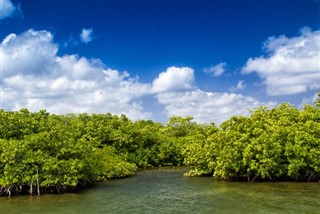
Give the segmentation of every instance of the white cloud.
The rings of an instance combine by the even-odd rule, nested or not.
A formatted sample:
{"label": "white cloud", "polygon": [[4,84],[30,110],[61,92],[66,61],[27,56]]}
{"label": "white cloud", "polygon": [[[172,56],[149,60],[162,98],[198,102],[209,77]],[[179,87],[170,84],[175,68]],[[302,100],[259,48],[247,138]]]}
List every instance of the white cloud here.
{"label": "white cloud", "polygon": [[58,50],[57,46],[52,42],[53,38],[52,34],[46,31],[35,31],[31,29],[18,36],[15,34],[11,34],[6,37],[1,44],[2,50],[2,60],[3,76],[5,77],[10,76],[17,73],[32,74],[38,74],[42,72],[47,72],[55,62],[55,57]]}
{"label": "white cloud", "polygon": [[242,90],[247,86],[245,85],[243,80],[239,80],[241,81],[238,81],[237,85],[235,87],[231,87],[230,90],[231,92],[235,92],[241,90]]}
{"label": "white cloud", "polygon": [[64,48],[75,47],[81,44],[81,43],[85,43],[86,44],[91,42],[94,38],[94,34],[92,28],[86,29],[84,28],[80,31],[82,32],[78,35],[74,35],[73,32],[69,37],[63,44],[63,46]]}
{"label": "white cloud", "polygon": [[241,90],[245,88],[245,85],[243,80],[240,80],[237,84],[236,88],[238,89],[236,90]]}
{"label": "white cloud", "polygon": [[[192,115],[195,121],[202,123],[206,122],[209,123],[213,121],[219,124],[226,120],[230,117],[234,115],[249,115],[249,110],[260,106],[264,104],[253,98],[239,94],[217,93],[208,92],[198,89],[193,91],[181,92],[168,92],[159,94],[156,96],[159,103],[165,106],[165,112],[168,117],[173,115],[184,116]],[[267,103],[266,106],[272,106],[276,105],[276,103]]]}
{"label": "white cloud", "polygon": [[[3,64],[2,94],[3,108],[7,110],[17,110],[21,108],[27,108],[34,112],[44,108],[53,113],[78,113],[82,112],[93,113],[101,113],[126,114],[131,120],[152,118],[152,112],[145,112],[143,100],[144,96],[154,96],[165,112],[166,116],[178,115],[183,116],[191,115],[199,122],[213,122],[220,123],[235,114],[242,115],[248,114],[247,108],[256,107],[263,104],[253,98],[239,94],[217,93],[203,91],[197,88],[195,83],[194,70],[188,67],[169,67],[164,71],[151,83],[142,83],[136,78],[132,78],[128,72],[121,72],[117,70],[108,68],[98,59],[90,59],[76,55],[58,56],[58,46],[54,43],[52,33],[45,31],[36,31],[31,29],[19,35],[11,34],[4,39],[1,44]],[[237,87],[242,88],[243,83],[239,83]]]}
{"label": "white cloud", "polygon": [[221,76],[225,71],[225,69],[227,65],[225,62],[224,62],[217,64],[217,65],[204,68],[203,71],[208,74],[210,74],[216,77]]}
{"label": "white cloud", "polygon": [[10,0],[0,0],[0,20],[5,19],[9,17],[12,17],[18,10],[19,12],[19,8],[13,4]]}
{"label": "white cloud", "polygon": [[189,90],[195,88],[194,82],[195,82],[194,74],[194,70],[192,68],[186,67],[170,67],[165,71],[160,73],[158,77],[153,81],[152,86],[152,91],[156,93],[168,91],[172,91]]}
{"label": "white cloud", "polygon": [[291,38],[288,38],[284,36],[277,37],[271,37],[265,42],[264,46],[269,56],[262,56],[255,58],[250,58],[241,71],[245,74],[255,72],[263,79],[267,89],[267,93],[270,95],[277,95],[294,94],[316,89],[320,89],[320,31],[312,31],[308,28],[304,28],[299,36]]}
{"label": "white cloud", "polygon": [[103,113],[110,112],[116,114],[125,114],[134,119],[150,118],[151,112],[144,112],[140,98],[144,95],[149,93],[151,86],[147,84],[140,83],[137,79],[131,78],[128,73],[106,68],[100,60],[96,59],[89,59],[75,55],[57,56],[57,47],[53,42],[53,38],[52,34],[46,31],[34,31],[32,29],[19,35],[12,34],[5,38],[1,44],[3,64],[3,108],[10,110],[17,110],[23,107],[26,107],[33,111],[44,109],[54,113],[81,112],[94,113],[92,112]]}
{"label": "white cloud", "polygon": [[81,33],[80,34],[80,38],[81,42],[86,43],[88,43],[92,41],[93,39],[93,31],[90,27],[90,29],[87,29],[83,28]]}

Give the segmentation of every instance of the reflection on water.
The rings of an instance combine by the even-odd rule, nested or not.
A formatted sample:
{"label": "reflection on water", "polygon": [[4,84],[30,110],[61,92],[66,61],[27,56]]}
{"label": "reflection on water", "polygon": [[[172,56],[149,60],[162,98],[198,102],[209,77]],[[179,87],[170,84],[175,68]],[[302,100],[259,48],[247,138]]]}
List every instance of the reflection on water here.
{"label": "reflection on water", "polygon": [[130,178],[115,180],[111,180],[97,185],[90,189],[77,193],[56,195],[28,196],[8,198],[0,198],[0,213],[6,214],[15,213],[132,213],[232,213],[309,213],[320,213],[320,183],[255,183],[225,182],[215,181],[211,178],[204,178],[200,177],[190,178],[183,177],[183,173],[188,170],[185,168],[163,168],[137,172],[137,175]]}

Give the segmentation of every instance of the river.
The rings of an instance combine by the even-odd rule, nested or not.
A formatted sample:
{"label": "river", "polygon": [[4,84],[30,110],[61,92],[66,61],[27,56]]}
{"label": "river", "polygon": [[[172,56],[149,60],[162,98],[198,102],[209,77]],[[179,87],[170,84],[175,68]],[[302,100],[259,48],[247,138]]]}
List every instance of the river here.
{"label": "river", "polygon": [[263,183],[229,182],[214,181],[212,178],[204,177],[182,177],[187,168],[161,168],[156,169],[140,171],[133,177],[123,179],[111,180],[98,184],[91,188],[74,193],[70,193],[57,195],[25,196],[21,196],[9,198],[3,197],[0,198],[0,214],[28,213],[32,214],[55,213],[77,214],[82,213],[113,213],[117,214],[126,213],[171,213],[189,213],[228,214],[253,213],[257,214],[261,213],[277,213],[281,214],[290,213],[305,214],[320,213],[320,183],[297,183],[285,182]]}

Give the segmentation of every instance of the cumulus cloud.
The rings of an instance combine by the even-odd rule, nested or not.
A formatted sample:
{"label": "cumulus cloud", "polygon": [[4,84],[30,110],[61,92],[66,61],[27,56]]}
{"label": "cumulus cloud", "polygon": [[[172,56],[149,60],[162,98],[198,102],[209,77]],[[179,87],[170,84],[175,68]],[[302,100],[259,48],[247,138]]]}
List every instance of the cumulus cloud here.
{"label": "cumulus cloud", "polygon": [[83,28],[80,34],[76,34],[76,35],[72,33],[69,37],[63,44],[63,46],[64,48],[75,47],[83,43],[85,43],[86,44],[91,42],[94,38],[94,34],[92,28],[88,29]]}
{"label": "cumulus cloud", "polygon": [[243,80],[239,80],[241,81],[238,81],[237,85],[235,87],[231,87],[230,90],[231,92],[235,92],[241,90],[242,90],[247,86],[245,85]]}
{"label": "cumulus cloud", "polygon": [[[248,115],[247,107],[250,109],[264,104],[253,98],[239,94],[217,93],[203,91],[196,86],[193,68],[185,67],[169,67],[164,71],[151,83],[142,83],[136,78],[131,77],[129,73],[108,68],[98,59],[90,59],[76,55],[58,55],[58,46],[54,43],[52,34],[47,31],[36,31],[31,29],[19,35],[9,34],[1,43],[2,55],[3,77],[1,82],[3,90],[2,94],[3,108],[7,110],[17,110],[21,108],[27,108],[34,112],[44,108],[53,113],[79,113],[83,112],[92,113],[102,113],[125,114],[132,119],[152,119],[152,112],[145,112],[143,100],[144,96],[154,96],[158,103],[164,110],[165,115],[169,117],[173,115],[185,116],[189,115],[193,116],[197,122],[213,122],[220,123],[233,115]],[[239,89],[243,83],[239,83]]]}
{"label": "cumulus cloud", "polygon": [[295,94],[320,88],[320,30],[316,31],[312,31],[307,28],[303,28],[299,36],[290,38],[285,36],[271,37],[265,42],[264,47],[267,53],[267,56],[262,56],[254,58],[250,58],[246,63],[242,70],[242,73],[247,74],[255,72],[263,79],[267,89],[267,93],[270,95],[278,95]]}
{"label": "cumulus cloud", "polygon": [[261,105],[274,106],[277,104],[275,103],[270,103],[264,104],[253,98],[239,94],[218,93],[208,92],[198,89],[193,91],[181,92],[168,92],[159,94],[156,96],[159,103],[165,106],[165,113],[169,116],[173,115],[184,116],[192,115],[195,121],[202,123],[206,122],[210,122],[215,121],[218,125],[233,115],[249,115],[249,110],[261,106]]}
{"label": "cumulus cloud", "polygon": [[151,112],[143,112],[143,107],[140,100],[141,96],[148,93],[150,85],[140,83],[137,79],[131,78],[128,73],[106,68],[100,60],[96,59],[89,59],[75,55],[71,55],[57,56],[57,45],[53,43],[53,37],[51,33],[46,31],[36,31],[31,29],[26,32],[19,35],[11,34],[5,38],[1,44],[3,64],[3,108],[10,110],[17,110],[23,107],[26,107],[33,111],[44,109],[54,113],[80,112],[97,113],[110,112],[116,114],[127,114],[130,118],[135,119],[150,118]]}
{"label": "cumulus cloud", "polygon": [[152,91],[156,93],[168,91],[172,91],[189,90],[195,88],[194,82],[195,82],[194,74],[194,70],[192,68],[186,67],[170,67],[165,71],[161,72],[157,78],[153,81],[152,86]]}
{"label": "cumulus cloud", "polygon": [[237,90],[241,90],[245,88],[245,85],[243,80],[240,80],[237,84],[236,88]]}
{"label": "cumulus cloud", "polygon": [[5,19],[11,17],[17,12],[19,11],[19,8],[15,5],[9,0],[0,0],[0,9],[1,11],[0,16],[0,20]]}
{"label": "cumulus cloud", "polygon": [[217,65],[204,68],[203,71],[207,74],[209,74],[216,77],[221,76],[225,71],[225,69],[227,65],[225,62],[224,62],[217,64]]}
{"label": "cumulus cloud", "polygon": [[55,57],[58,50],[57,46],[52,42],[53,38],[52,34],[46,31],[35,31],[31,29],[25,32],[18,36],[15,34],[10,34],[1,42],[2,54],[3,77],[7,77],[14,74],[23,72],[25,75],[34,74],[34,73],[38,74],[42,72],[47,72],[48,69],[51,69],[52,64],[55,63]]}
{"label": "cumulus cloud", "polygon": [[83,28],[80,34],[80,41],[84,43],[88,43],[92,41],[93,39],[93,31],[90,27],[90,29],[87,29]]}
{"label": "cumulus cloud", "polygon": [[[217,93],[204,91],[198,88],[195,84],[194,70],[187,67],[177,68],[179,67],[169,67],[166,71],[159,74],[158,78],[155,79],[152,84],[152,93],[154,93],[158,103],[164,107],[164,114],[168,117],[175,115],[184,117],[187,116],[193,116],[195,121],[202,123],[206,123],[215,122],[219,124],[226,120],[233,115],[247,115],[251,112],[247,111],[262,105],[275,106],[277,103],[262,103],[251,97],[233,93]],[[244,81],[239,81],[237,85],[237,91],[245,88]]]}

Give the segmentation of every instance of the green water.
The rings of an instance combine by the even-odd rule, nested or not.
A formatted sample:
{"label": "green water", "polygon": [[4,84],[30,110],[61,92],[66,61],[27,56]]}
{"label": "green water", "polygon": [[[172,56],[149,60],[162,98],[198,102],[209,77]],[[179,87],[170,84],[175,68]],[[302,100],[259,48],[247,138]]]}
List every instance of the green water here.
{"label": "green water", "polygon": [[257,183],[221,182],[215,181],[211,178],[185,178],[182,173],[187,170],[184,168],[166,168],[162,169],[155,169],[138,172],[136,176],[124,179],[113,180],[98,184],[92,188],[77,193],[56,195],[29,196],[6,198],[0,198],[0,213],[6,214],[17,213],[87,213],[183,213],[221,213],[225,214],[230,213],[295,213],[299,214],[306,213],[320,213],[320,183]]}

